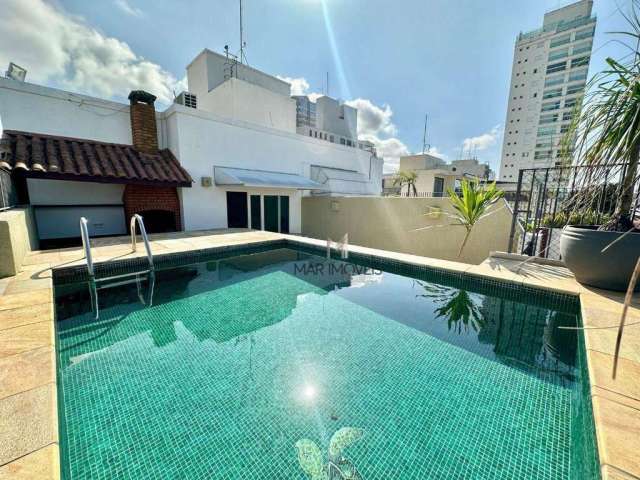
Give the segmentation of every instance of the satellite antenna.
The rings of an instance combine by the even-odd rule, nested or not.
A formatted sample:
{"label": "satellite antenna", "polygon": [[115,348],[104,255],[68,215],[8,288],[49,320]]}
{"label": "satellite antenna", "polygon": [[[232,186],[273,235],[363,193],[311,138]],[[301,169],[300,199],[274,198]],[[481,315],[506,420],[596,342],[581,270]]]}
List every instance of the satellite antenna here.
{"label": "satellite antenna", "polygon": [[26,75],[27,71],[23,68],[12,62],[10,62],[8,68],[6,72],[6,77],[17,81],[24,82]]}
{"label": "satellite antenna", "polygon": [[428,115],[425,115],[424,131],[423,136],[423,143],[422,152],[423,154],[429,151],[431,146],[427,142],[427,129]]}

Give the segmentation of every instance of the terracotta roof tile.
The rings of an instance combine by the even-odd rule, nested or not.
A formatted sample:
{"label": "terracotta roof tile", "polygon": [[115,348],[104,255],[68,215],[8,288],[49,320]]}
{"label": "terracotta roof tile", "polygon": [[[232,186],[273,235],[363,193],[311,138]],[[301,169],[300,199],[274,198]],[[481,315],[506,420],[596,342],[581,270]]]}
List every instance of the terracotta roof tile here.
{"label": "terracotta roof tile", "polygon": [[9,144],[10,155],[3,165],[22,170],[30,177],[103,182],[108,183],[137,183],[142,184],[190,187],[193,180],[181,166],[169,149],[160,150],[155,154],[148,154],[138,151],[131,145],[107,143],[97,141],[18,131],[4,130],[3,141]]}

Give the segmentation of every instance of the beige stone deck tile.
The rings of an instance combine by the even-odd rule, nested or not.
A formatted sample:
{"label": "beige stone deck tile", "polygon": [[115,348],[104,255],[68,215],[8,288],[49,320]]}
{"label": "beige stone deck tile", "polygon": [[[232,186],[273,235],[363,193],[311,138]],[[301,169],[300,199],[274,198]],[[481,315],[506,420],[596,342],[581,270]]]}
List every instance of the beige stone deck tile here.
{"label": "beige stone deck tile", "polygon": [[52,289],[52,282],[51,278],[28,279],[22,280],[17,280],[16,277],[12,277],[11,281],[10,281],[5,290],[4,294],[7,295],[19,293],[32,292],[36,290],[44,288],[48,289]]}
{"label": "beige stone deck tile", "polygon": [[75,261],[84,258],[84,251],[82,250],[73,250],[75,251],[65,252],[61,252],[60,255],[60,261],[62,262]]}
{"label": "beige stone deck tile", "polygon": [[35,265],[23,266],[20,273],[13,277],[12,278],[17,281],[32,280],[37,280],[41,279],[52,278],[52,272],[50,264],[33,264]]}
{"label": "beige stone deck tile", "polygon": [[640,434],[640,411],[599,396],[593,396],[594,417],[596,423],[600,460],[601,464],[608,464],[632,475],[640,476]]}
{"label": "beige stone deck tile", "polygon": [[464,272],[471,275],[486,277],[494,279],[518,283],[522,283],[522,277],[508,268],[501,262],[485,262],[479,265],[472,265]]}
{"label": "beige stone deck tile", "polygon": [[481,264],[495,270],[507,269],[517,275],[518,281],[530,286],[572,294],[578,294],[582,292],[583,288],[575,279],[569,270],[564,267],[533,262],[524,262],[520,260],[515,260],[496,257],[490,257]]}
{"label": "beige stone deck tile", "polygon": [[601,471],[602,476],[602,480],[639,480],[640,478],[629,474],[616,468],[609,465],[603,465]]}
{"label": "beige stone deck tile", "polygon": [[0,399],[22,392],[26,391],[45,384],[55,382],[55,352],[52,346],[28,351],[21,354],[0,358]]}
{"label": "beige stone deck tile", "polygon": [[36,451],[58,441],[57,425],[56,389],[54,384],[49,384],[5,398],[0,400],[0,460],[1,465]]}
{"label": "beige stone deck tile", "polygon": [[619,358],[617,368],[616,379],[612,378],[613,361],[614,357],[612,355],[592,350],[587,350],[587,356],[590,375],[591,385],[605,389],[636,400],[640,402],[640,364],[624,358]]}
{"label": "beige stone deck tile", "polygon": [[[615,350],[615,346],[617,334],[617,330],[613,329],[604,329],[600,330],[585,330],[585,345],[587,349],[594,350],[606,353],[613,354]],[[640,335],[628,333],[633,329],[640,329],[640,325],[635,326],[626,328],[622,340],[620,350],[620,357],[636,362],[640,362]]]}
{"label": "beige stone deck tile", "polygon": [[45,303],[51,303],[53,300],[52,288],[41,288],[31,292],[27,292],[11,294],[5,294],[0,297],[0,311],[22,307],[30,305],[35,305]]}
{"label": "beige stone deck tile", "polygon": [[[162,240],[160,241],[154,241],[151,243],[152,251],[154,247],[160,247],[165,249],[169,252],[187,250],[191,248],[191,245],[187,241],[175,240]],[[140,243],[140,247],[144,248]]]}
{"label": "beige stone deck tile", "polygon": [[407,262],[434,268],[447,270],[452,272],[461,273],[466,272],[469,268],[469,264],[444,260],[425,258],[421,260],[415,260],[411,259],[405,260]]}
{"label": "beige stone deck tile", "polygon": [[45,253],[38,252],[34,252],[23,259],[23,265],[32,265],[36,264],[49,263],[54,264],[61,263],[60,253],[54,251]]}
{"label": "beige stone deck tile", "polygon": [[[580,294],[582,318],[585,326],[584,335],[586,348],[609,354],[614,354],[619,321],[619,310],[609,305],[608,309],[597,309],[588,307],[597,303],[592,298],[585,300],[585,294]],[[635,310],[630,310],[622,339],[620,353],[621,357],[640,363],[640,322],[640,314]]]}
{"label": "beige stone deck tile", "polygon": [[52,321],[53,317],[53,303],[42,303],[39,304],[6,310],[0,310],[0,331],[24,325],[47,321]]}
{"label": "beige stone deck tile", "polygon": [[54,326],[51,320],[30,324],[0,331],[0,358],[18,354],[34,349],[54,345]]}
{"label": "beige stone deck tile", "polygon": [[[583,317],[596,324],[601,325],[618,325],[620,320],[623,309],[623,304],[615,302],[601,301],[603,302],[594,301],[593,297],[581,295],[581,309]],[[636,322],[640,321],[640,308],[631,306],[627,309],[627,315],[625,325],[629,325]]]}
{"label": "beige stone deck tile", "polygon": [[640,411],[640,400],[632,399],[634,398],[627,397],[606,389],[592,385],[591,386],[591,397],[599,396],[620,404],[633,408]]}
{"label": "beige stone deck tile", "polygon": [[[581,311],[584,325],[591,326],[615,326],[616,330],[619,325],[622,309],[621,305],[619,309],[603,310],[594,308],[590,308],[584,304],[581,304]],[[640,310],[632,308],[628,309],[625,326],[634,326],[632,325],[640,321]]]}
{"label": "beige stone deck tile", "polygon": [[0,467],[0,480],[58,480],[60,477],[60,456],[58,444],[51,444],[16,460]]}

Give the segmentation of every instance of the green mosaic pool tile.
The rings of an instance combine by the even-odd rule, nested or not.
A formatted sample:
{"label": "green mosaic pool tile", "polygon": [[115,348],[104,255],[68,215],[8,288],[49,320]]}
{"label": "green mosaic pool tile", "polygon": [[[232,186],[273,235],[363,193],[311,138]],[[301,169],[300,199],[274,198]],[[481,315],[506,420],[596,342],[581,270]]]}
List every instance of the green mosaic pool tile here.
{"label": "green mosaic pool tile", "polygon": [[339,427],[354,426],[365,429],[365,436],[345,452],[364,479],[484,478],[584,478],[571,471],[573,430],[571,410],[578,386],[562,372],[546,368],[540,346],[550,312],[502,301],[488,302],[485,316],[504,315],[512,329],[488,332],[486,342],[494,341],[502,361],[484,357],[399,323],[283,271],[271,271],[207,291],[206,281],[177,290],[175,298],[145,310],[134,304],[117,304],[104,309],[101,322],[93,322],[87,313],[59,322],[58,334],[66,436],[66,472],[73,478],[304,478],[293,446],[300,438],[310,438],[326,451],[330,437]]}

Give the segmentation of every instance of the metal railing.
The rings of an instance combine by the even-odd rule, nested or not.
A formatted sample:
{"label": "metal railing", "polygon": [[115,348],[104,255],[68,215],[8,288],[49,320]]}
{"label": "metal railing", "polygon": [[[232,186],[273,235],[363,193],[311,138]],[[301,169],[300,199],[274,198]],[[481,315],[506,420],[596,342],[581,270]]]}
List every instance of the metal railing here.
{"label": "metal railing", "polygon": [[80,217],[80,227],[82,243],[86,260],[89,276],[93,278],[95,276],[94,272],[94,268],[92,258],[88,228],[88,220],[84,217]]}
{"label": "metal railing", "polygon": [[436,191],[437,192],[429,191],[420,191],[407,193],[406,190],[401,192],[390,189],[385,188],[383,191],[383,196],[395,197],[414,198],[437,198],[448,197],[448,193],[444,192]]}
{"label": "metal railing", "polygon": [[330,238],[327,238],[326,251],[326,258],[330,260],[331,258],[331,248],[335,248],[340,254],[340,258],[344,260],[348,259],[348,233],[345,234],[340,241],[334,241]]}
{"label": "metal railing", "polygon": [[96,321],[99,317],[98,295],[91,249],[90,240],[88,230],[88,220],[84,217],[80,217],[80,226],[81,236],[89,277],[89,290],[92,308]]}
{"label": "metal railing", "polygon": [[[91,249],[87,218],[83,217],[80,218],[80,229],[83,248],[89,277],[88,284],[92,308],[96,321],[99,317],[98,290],[116,287],[136,282],[138,297],[143,305],[151,306],[153,301],[153,295],[155,283],[155,273],[153,259],[148,238],[142,217],[136,213],[131,219],[130,224],[132,247],[133,253],[137,249],[135,232],[136,222],[140,230],[145,246],[149,266],[148,270],[122,274],[96,279]],[[148,275],[149,284],[148,299],[143,295],[141,283],[143,275]],[[98,288],[98,282],[102,283]],[[136,277],[132,280],[128,278]]]}
{"label": "metal railing", "polygon": [[[509,253],[520,253],[560,259],[559,242],[562,228],[568,224],[601,224],[606,222],[614,212],[617,197],[620,195],[626,164],[621,163],[612,165],[602,174],[602,169],[595,171],[591,166],[563,166],[543,168],[523,169],[519,171],[517,190],[510,204],[514,207],[508,249]],[[586,205],[581,201],[580,208],[576,208],[575,202],[577,198],[585,198],[588,189],[590,205]],[[516,241],[518,230],[523,230],[524,234]],[[592,179],[596,171],[598,178]]]}
{"label": "metal railing", "polygon": [[154,270],[153,258],[148,238],[144,224],[142,216],[138,214],[134,214],[131,218],[130,223],[130,229],[132,249],[133,252],[136,252],[137,248],[136,237],[136,233],[135,229],[137,224],[140,231],[141,236],[143,240],[149,264],[150,270]]}

